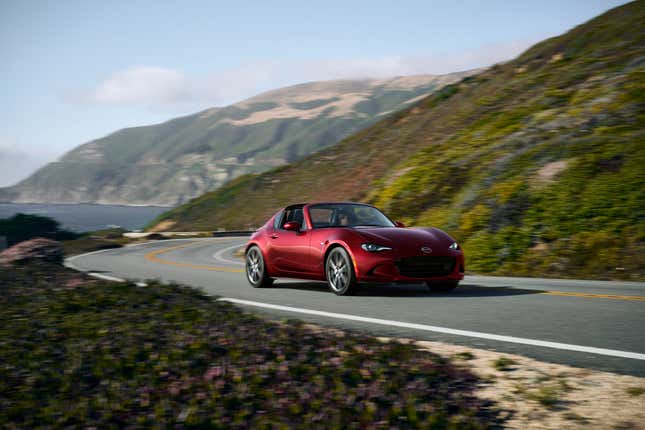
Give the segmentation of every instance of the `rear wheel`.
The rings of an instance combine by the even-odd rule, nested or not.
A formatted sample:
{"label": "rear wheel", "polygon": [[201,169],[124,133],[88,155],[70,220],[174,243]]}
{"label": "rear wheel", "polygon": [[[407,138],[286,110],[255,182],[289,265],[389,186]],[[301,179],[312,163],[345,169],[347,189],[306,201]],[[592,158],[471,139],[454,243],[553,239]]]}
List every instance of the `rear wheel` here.
{"label": "rear wheel", "polygon": [[269,277],[266,268],[263,256],[260,250],[257,246],[253,246],[246,252],[246,271],[247,279],[252,286],[256,288],[262,288],[269,287],[273,284],[274,280]]}
{"label": "rear wheel", "polygon": [[325,272],[328,285],[331,291],[338,295],[354,295],[360,289],[357,281],[352,263],[347,251],[339,246],[330,251],[325,264]]}
{"label": "rear wheel", "polygon": [[439,281],[437,282],[426,282],[426,284],[431,291],[434,292],[445,293],[450,292],[457,288],[459,281]]}

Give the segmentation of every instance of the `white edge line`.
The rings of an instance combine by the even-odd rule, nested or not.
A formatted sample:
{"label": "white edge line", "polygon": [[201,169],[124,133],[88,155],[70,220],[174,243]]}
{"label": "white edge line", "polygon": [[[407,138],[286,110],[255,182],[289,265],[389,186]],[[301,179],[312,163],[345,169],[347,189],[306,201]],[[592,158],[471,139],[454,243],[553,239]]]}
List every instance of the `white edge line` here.
{"label": "white edge line", "polygon": [[161,244],[169,242],[180,241],[197,241],[210,240],[225,239],[223,238],[179,238],[177,239],[168,239],[157,241],[152,241],[140,243],[128,244],[122,247],[118,248],[111,248],[103,249],[81,254],[76,255],[65,258],[64,263],[65,266],[72,269],[85,272],[86,271],[72,264],[71,262],[79,258],[87,256],[113,251],[117,251],[124,248],[129,248],[153,244]]}
{"label": "white edge line", "polygon": [[217,251],[217,252],[212,255],[214,259],[225,263],[234,264],[238,266],[244,266],[244,263],[240,260],[235,261],[233,260],[228,259],[222,256],[223,253],[232,249],[239,248],[244,246],[244,243],[240,244],[237,244],[233,246],[227,247]]}
{"label": "white edge line", "polygon": [[88,275],[99,279],[116,282],[120,282],[121,283],[126,282],[126,280],[121,278],[111,276],[98,273],[94,272],[86,272],[87,274]]}
{"label": "white edge line", "polygon": [[[127,280],[125,279],[90,271],[85,270],[73,264],[72,261],[79,258],[87,256],[118,250],[124,248],[128,248],[153,244],[161,244],[169,242],[182,241],[208,241],[213,240],[218,241],[224,239],[229,239],[232,237],[225,237],[219,238],[213,237],[215,238],[186,238],[168,239],[157,241],[150,241],[141,243],[129,244],[121,248],[109,248],[71,256],[72,257],[65,258],[63,265],[70,269],[85,273],[90,276],[100,279],[116,282],[127,282]],[[148,285],[145,282],[138,281],[134,284],[142,288]]]}
{"label": "white edge line", "polygon": [[[127,282],[127,280],[122,278],[116,277],[95,272],[86,272],[82,270],[71,264],[65,263],[65,266],[71,269],[79,271],[84,273],[95,278],[108,281],[123,283]],[[148,285],[144,282],[140,281],[135,281],[135,285],[139,287],[145,287]]]}
{"label": "white edge line", "polygon": [[[396,327],[409,328],[419,330],[500,341],[510,343],[522,344],[557,349],[589,353],[601,355],[635,359],[645,361],[645,354],[632,352],[577,345],[500,335],[420,324],[358,316],[354,315],[336,313],[257,302],[231,298],[221,298],[217,300],[238,304],[312,315],[363,322]],[[110,248],[77,255],[65,259],[64,265],[74,270],[85,272],[71,263],[74,259],[89,255],[112,251],[120,248]],[[119,282],[126,282],[126,280],[93,272],[86,272],[89,275],[101,279]],[[188,241],[196,239],[182,238],[184,239],[170,239],[162,241],[147,242],[129,245],[131,247],[175,241]],[[138,282],[137,286],[145,286],[144,282]],[[206,238],[211,240],[225,238]]]}
{"label": "white edge line", "polygon": [[224,301],[237,304],[285,311],[290,312],[363,322],[388,326],[406,328],[454,335],[471,337],[504,342],[520,344],[587,353],[640,360],[645,360],[645,354],[632,352],[577,345],[500,335],[435,326],[382,319],[308,309],[230,298],[221,298],[217,301]]}
{"label": "white edge line", "polygon": [[118,250],[124,248],[130,248],[135,247],[152,244],[158,244],[170,242],[175,241],[194,241],[198,239],[205,239],[203,238],[195,238],[191,239],[187,238],[180,239],[168,239],[156,241],[143,242],[143,243],[126,244],[125,246],[116,248],[111,248],[103,249],[85,253],[72,256],[65,259],[66,262],[74,260],[81,257],[113,251]]}

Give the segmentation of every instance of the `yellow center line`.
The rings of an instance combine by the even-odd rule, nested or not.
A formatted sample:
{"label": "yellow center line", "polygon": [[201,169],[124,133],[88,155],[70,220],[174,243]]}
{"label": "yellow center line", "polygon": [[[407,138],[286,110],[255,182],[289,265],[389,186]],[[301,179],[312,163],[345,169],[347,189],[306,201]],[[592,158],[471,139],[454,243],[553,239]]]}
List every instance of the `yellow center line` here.
{"label": "yellow center line", "polygon": [[161,249],[147,253],[144,257],[147,260],[155,263],[179,267],[203,270],[236,273],[243,273],[244,269],[237,269],[233,268],[204,265],[200,265],[187,263],[183,263],[165,259],[159,257],[159,255],[176,250],[189,247],[199,243],[200,242],[192,242],[190,243]]}
{"label": "yellow center line", "polygon": [[585,298],[608,299],[622,300],[641,301],[645,301],[645,296],[634,296],[622,295],[604,294],[586,293],[574,292],[552,291],[546,291],[538,293],[540,294],[560,296],[580,297]]}
{"label": "yellow center line", "polygon": [[[144,258],[155,263],[179,267],[203,270],[224,272],[237,273],[243,273],[245,269],[241,269],[204,265],[200,265],[188,263],[183,263],[165,259],[159,257],[159,255],[176,250],[185,248],[201,243],[199,242],[190,242],[190,243],[164,248],[145,254]],[[554,291],[540,291],[535,294],[559,296],[574,297],[597,299],[606,299],[636,301],[645,301],[645,296],[634,296],[624,295],[602,294],[574,292]]]}

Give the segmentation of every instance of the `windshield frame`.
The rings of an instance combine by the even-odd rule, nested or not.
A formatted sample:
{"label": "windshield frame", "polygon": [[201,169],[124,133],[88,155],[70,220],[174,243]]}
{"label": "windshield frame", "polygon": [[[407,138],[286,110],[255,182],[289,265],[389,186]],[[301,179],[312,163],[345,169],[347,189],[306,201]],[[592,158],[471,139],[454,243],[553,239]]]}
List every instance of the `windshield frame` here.
{"label": "windshield frame", "polygon": [[[307,205],[306,208],[307,216],[312,229],[335,228],[359,228],[363,227],[370,228],[385,228],[396,227],[396,223],[379,209],[371,205],[361,203],[345,202],[341,202],[337,203],[333,202],[315,203]],[[335,207],[337,206],[342,206],[361,207],[368,208],[375,211],[386,220],[388,224],[366,224],[344,225],[328,224],[330,225],[316,225],[310,210],[322,207]]]}

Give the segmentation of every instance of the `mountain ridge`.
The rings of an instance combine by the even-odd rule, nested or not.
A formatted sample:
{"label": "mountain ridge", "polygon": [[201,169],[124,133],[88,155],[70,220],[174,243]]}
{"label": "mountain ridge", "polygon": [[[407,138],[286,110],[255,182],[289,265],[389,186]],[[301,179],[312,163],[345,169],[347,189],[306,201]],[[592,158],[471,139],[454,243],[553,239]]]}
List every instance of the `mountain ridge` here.
{"label": "mountain ridge", "polygon": [[71,150],[56,162],[48,164],[15,186],[0,189],[0,200],[18,203],[83,203],[173,206],[214,188],[242,174],[259,172],[290,162],[335,143],[352,132],[372,123],[382,116],[405,106],[408,101],[429,93],[474,72],[467,71],[444,75],[424,75],[383,79],[350,79],[304,83],[268,91],[229,106],[211,108],[156,124],[124,128]]}

